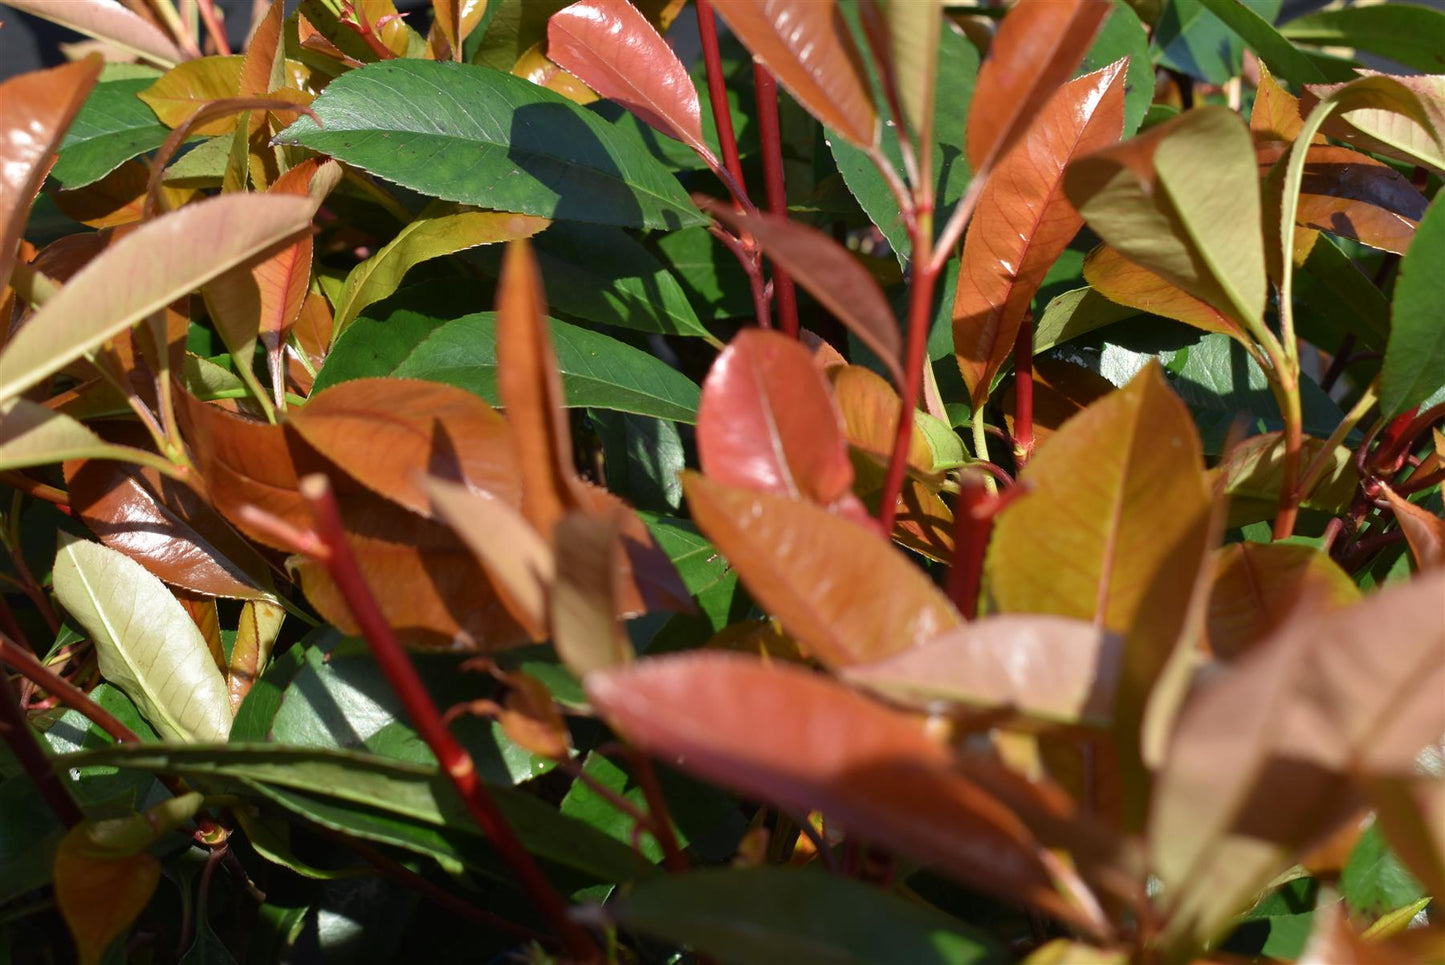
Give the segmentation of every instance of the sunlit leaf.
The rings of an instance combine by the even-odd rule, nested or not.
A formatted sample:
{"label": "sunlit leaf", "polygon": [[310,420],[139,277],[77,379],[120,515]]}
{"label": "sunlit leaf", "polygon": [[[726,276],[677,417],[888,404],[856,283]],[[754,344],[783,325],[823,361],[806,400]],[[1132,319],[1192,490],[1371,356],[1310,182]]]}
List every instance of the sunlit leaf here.
{"label": "sunlit leaf", "polygon": [[172,40],[151,23],[122,5],[111,0],[67,0],[63,4],[50,0],[6,0],[7,5],[133,52],[158,63],[169,65],[183,61],[185,57]]}
{"label": "sunlit leaf", "polygon": [[1438,201],[1426,212],[1408,252],[1401,262],[1391,307],[1392,322],[1381,373],[1380,392],[1383,415],[1392,417],[1417,405],[1438,392],[1445,382],[1445,327],[1440,323],[1441,315],[1438,267],[1445,256],[1445,204]]}
{"label": "sunlit leaf", "polygon": [[[1270,432],[1248,438],[1232,451],[1228,460],[1221,468],[1227,493],[1231,499],[1227,524],[1235,526],[1272,517],[1278,506],[1278,496],[1282,485],[1285,449],[1282,432]],[[1337,445],[1325,458],[1325,467],[1318,481],[1300,502],[1302,507],[1334,514],[1345,512],[1353,499],[1359,480],[1352,449]],[[1301,457],[1306,465],[1320,457],[1325,441],[1306,436],[1302,444]]]}
{"label": "sunlit leaf", "polygon": [[1418,76],[1388,76],[1365,71],[1365,77],[1345,84],[1307,86],[1301,98],[1301,112],[1307,116],[1323,100],[1333,97],[1345,97],[1339,113],[1325,122],[1323,132],[1363,150],[1377,152],[1445,173],[1445,74]]}
{"label": "sunlit leaf", "polygon": [[1084,222],[1062,192],[1064,171],[1072,159],[1118,141],[1123,126],[1125,62],[1121,61],[1064,85],[1045,102],[1029,129],[999,161],[981,195],[965,241],[953,314],[955,354],[976,408],[984,403],[994,378],[1011,355],[1019,328],[1043,277]]}
{"label": "sunlit leaf", "polygon": [[58,551],[54,568],[56,598],[94,640],[101,674],[130,697],[157,731],[173,741],[224,741],[232,723],[225,683],[197,627],[160,580],[131,558],[104,546],[72,538]]}
{"label": "sunlit leaf", "polygon": [[1445,73],[1445,55],[1436,41],[1445,31],[1445,14],[1426,5],[1414,3],[1387,3],[1375,5],[1318,10],[1290,20],[1280,31],[1284,36],[1296,42],[1330,47],[1349,47],[1369,51],[1425,73]]}
{"label": "sunlit leaf", "polygon": [[[176,128],[191,117],[196,111],[214,101],[237,97],[240,85],[244,56],[234,55],[226,57],[215,56],[185,61],[173,68],[138,95],[167,127]],[[192,133],[198,136],[212,136],[229,133],[235,130],[239,118],[232,114],[194,127]]]}
{"label": "sunlit leaf", "polygon": [[684,485],[688,505],[699,526],[737,570],[750,592],[811,655],[832,667],[879,659],[924,641],[963,622],[954,607],[923,573],[877,534],[809,503],[726,486],[694,474],[685,474]]}
{"label": "sunlit leaf", "polygon": [[1216,570],[1209,596],[1207,637],[1210,648],[1217,657],[1230,661],[1244,654],[1280,627],[1300,604],[1318,608],[1346,606],[1361,599],[1352,579],[1326,554],[1308,546],[1279,543],[1268,544],[1240,543],[1220,548],[1216,557]]}
{"label": "sunlit leaf", "polygon": [[142,78],[102,81],[92,90],[60,145],[60,156],[51,174],[61,184],[69,188],[81,187],[103,177],[123,162],[161,146],[170,132],[135,94],[151,85],[151,79]]}
{"label": "sunlit leaf", "polygon": [[1243,338],[1241,327],[1225,314],[1145,267],[1135,263],[1107,245],[1100,245],[1086,256],[1083,272],[1093,291],[1115,303],[1147,313],[1174,319],[1205,331],[1222,333],[1237,338]]}
{"label": "sunlit leaf", "polygon": [[467,38],[482,22],[486,14],[487,0],[433,0],[433,7],[435,23],[442,31],[449,46],[459,59],[463,43]]}

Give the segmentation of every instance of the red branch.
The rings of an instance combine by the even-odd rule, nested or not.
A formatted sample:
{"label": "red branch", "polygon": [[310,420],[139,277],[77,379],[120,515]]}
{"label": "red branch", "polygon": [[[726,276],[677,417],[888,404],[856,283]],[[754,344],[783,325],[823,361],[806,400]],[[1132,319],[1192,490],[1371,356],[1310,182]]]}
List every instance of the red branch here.
{"label": "red branch", "polygon": [[1031,312],[1026,312],[1017,335],[1014,351],[1015,379],[1015,423],[1014,430],[1015,456],[1018,468],[1022,468],[1031,456],[1034,447],[1033,426],[1033,342],[1034,324]]}
{"label": "red branch", "polygon": [[83,819],[83,814],[52,768],[48,757],[41,748],[21,706],[19,695],[4,672],[0,670],[0,733],[57,818],[67,827],[73,827]]}
{"label": "red branch", "polygon": [[[764,66],[755,62],[754,67],[757,107],[767,199],[769,211],[780,217],[787,217],[787,203],[782,156],[777,87],[776,80]],[[798,337],[799,327],[796,293],[793,280],[781,267],[773,262],[772,273],[776,308],[780,326],[784,333],[794,338]]]}
{"label": "red branch", "polygon": [[726,83],[722,66],[715,16],[708,0],[697,0],[696,13],[706,72],[709,99],[714,115],[716,127],[725,167],[737,183],[739,189],[746,191],[737,143],[727,96]]}
{"label": "red branch", "polygon": [[979,477],[972,473],[965,473],[960,480],[960,491],[954,507],[955,521],[954,554],[947,577],[946,588],[948,595],[963,616],[968,619],[976,618],[984,557],[992,525],[992,519],[999,501],[990,496]]}

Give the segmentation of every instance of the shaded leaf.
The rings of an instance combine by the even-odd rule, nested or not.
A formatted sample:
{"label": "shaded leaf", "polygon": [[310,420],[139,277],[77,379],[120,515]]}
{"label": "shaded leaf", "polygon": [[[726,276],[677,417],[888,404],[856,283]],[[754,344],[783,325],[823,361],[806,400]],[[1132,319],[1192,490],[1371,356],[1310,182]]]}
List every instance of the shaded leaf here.
{"label": "shaded leaf", "polygon": [[870,147],[877,139],[877,116],[862,61],[835,0],[721,0],[713,6],[747,48],[814,117],[858,147]]}
{"label": "shaded leaf", "polygon": [[1119,61],[1104,69],[1069,82],[1047,99],[1031,126],[999,160],[980,197],[964,243],[960,276],[952,312],[955,353],[975,408],[982,405],[996,375],[1011,356],[1019,327],[1047,271],[1084,223],[1062,192],[1064,171],[1073,158],[1117,141],[1123,126],[1125,62]]}
{"label": "shaded leaf", "polygon": [[233,716],[252,686],[270,662],[270,657],[285,618],[285,610],[277,604],[251,599],[243,607],[230,657],[226,664],[226,682]]}
{"label": "shaded leaf", "polygon": [[231,724],[230,707],[223,678],[194,622],[154,575],[128,557],[106,547],[72,538],[61,546],[54,565],[55,596],[94,641],[102,675],[128,695],[162,736],[179,741],[224,741]]}
{"label": "shaded leaf", "polygon": [[435,23],[442,31],[450,48],[459,55],[467,38],[484,20],[488,4],[486,0],[433,0],[433,8]]}
{"label": "shaded leaf", "polygon": [[0,405],[0,469],[16,469],[62,462],[79,458],[104,458],[169,467],[169,462],[154,453],[135,448],[107,443],[88,428],[69,416],[25,399],[13,399]]}
{"label": "shaded leaf", "polygon": [[1341,607],[1359,601],[1360,594],[1351,578],[1324,553],[1309,546],[1280,543],[1265,544],[1241,543],[1222,547],[1216,555],[1214,579],[1208,595],[1207,636],[1209,647],[1220,659],[1231,660],[1243,655],[1280,628],[1301,603],[1314,608]]}
{"label": "shaded leaf", "polygon": [[[1162,14],[1149,19],[1156,20],[1152,41],[1152,58],[1160,65],[1215,85],[1222,85],[1241,72],[1244,44],[1237,34],[1218,19],[1201,0],[1167,0],[1154,6],[1156,11],[1163,7]],[[1281,0],[1252,0],[1253,10],[1271,22],[1280,10]]]}
{"label": "shaded leaf", "polygon": [[[70,219],[95,228],[119,227],[142,220],[149,170],[139,159],[124,162],[97,182],[74,190],[57,190],[50,195],[57,208]],[[191,200],[196,192],[190,189],[166,186],[161,189],[161,195],[168,209],[175,210]]]}
{"label": "shaded leaf", "polygon": [[571,511],[557,522],[553,534],[553,554],[556,561],[555,583],[550,594],[550,611],[553,642],[564,665],[580,680],[591,672],[631,663],[635,657],[632,644],[615,615],[618,609],[617,571],[622,549],[619,517]]}
{"label": "shaded leaf", "polygon": [[1222,333],[1235,338],[1244,338],[1241,327],[1224,313],[1146,268],[1133,262],[1108,245],[1101,245],[1089,253],[1084,262],[1084,277],[1094,291],[1113,302],[1147,313],[1174,319],[1205,331]]}
{"label": "shaded leaf", "polygon": [[62,4],[41,0],[6,0],[7,5],[133,52],[158,63],[170,65],[184,60],[185,56],[161,30],[122,5],[108,0],[69,0]]}
{"label": "shaded leaf", "polygon": [[1271,21],[1245,4],[1236,0],[1199,0],[1200,4],[1226,25],[1277,75],[1295,84],[1303,84],[1327,79],[1315,62],[1291,43],[1274,28]]}
{"label": "shaded leaf", "polygon": [[916,3],[886,3],[883,11],[887,28],[892,73],[905,119],[917,136],[917,143],[931,146],[931,136],[938,69],[938,48],[943,22],[943,5],[941,0],[924,0]]}
{"label": "shaded leaf", "polygon": [[1389,418],[1409,409],[1435,394],[1445,382],[1445,325],[1441,325],[1441,307],[1438,282],[1438,267],[1445,256],[1445,203],[1436,202],[1426,212],[1408,252],[1401,262],[1391,305],[1391,328],[1381,372],[1380,392],[1382,415]]}
{"label": "shaded leaf", "polygon": [[[810,654],[831,667],[881,658],[916,645],[962,623],[955,608],[921,571],[873,532],[812,504],[725,486],[694,474],[684,474],[684,488],[693,518],[738,572],[752,594]],[[888,593],[874,592],[877,586],[888,586]]]}
{"label": "shaded leaf", "polygon": [[1107,0],[1033,0],[1020,5],[1003,20],[980,70],[967,133],[967,158],[973,170],[979,171],[990,157],[999,158],[1026,132],[1045,103],[1072,74],[1088,50],[1111,7]]}
{"label": "shaded leaf", "polygon": [[126,933],[149,902],[161,879],[161,860],[148,852],[119,853],[94,841],[96,822],[83,822],[70,830],[62,840],[55,857],[55,899],[76,946],[81,965],[99,965],[113,941]]}
{"label": "shaded leaf", "polygon": [[[1233,450],[1221,469],[1230,503],[1227,525],[1235,526],[1272,517],[1278,506],[1278,495],[1283,482],[1284,445],[1282,432],[1270,432],[1248,438]],[[1332,514],[1342,513],[1348,509],[1359,483],[1353,451],[1338,445],[1327,457],[1326,467],[1317,483],[1301,502],[1302,507]],[[1302,463],[1307,465],[1318,457],[1325,443],[1321,440],[1306,436],[1302,444]]]}
{"label": "shaded leaf", "polygon": [[680,228],[702,220],[670,173],[650,155],[643,143],[563,97],[507,73],[468,65],[414,60],[387,60],[347,72],[328,85],[312,105],[322,126],[304,117],[277,136],[278,143],[304,145],[431,197],[557,219],[639,227]]}
{"label": "shaded leaf", "polygon": [[1411,3],[1393,3],[1310,12],[1290,21],[1281,30],[1284,36],[1296,42],[1324,46],[1351,47],[1375,53],[1425,73],[1445,73],[1445,56],[1436,40],[1445,33],[1445,13],[1421,4]]}
{"label": "shaded leaf", "polygon": [[[0,356],[0,399],[12,397],[228,269],[309,228],[315,203],[306,198],[258,196],[212,198],[149,222],[116,242],[105,254],[90,263],[45,304],[9,342]],[[96,305],[106,307],[98,316]]]}

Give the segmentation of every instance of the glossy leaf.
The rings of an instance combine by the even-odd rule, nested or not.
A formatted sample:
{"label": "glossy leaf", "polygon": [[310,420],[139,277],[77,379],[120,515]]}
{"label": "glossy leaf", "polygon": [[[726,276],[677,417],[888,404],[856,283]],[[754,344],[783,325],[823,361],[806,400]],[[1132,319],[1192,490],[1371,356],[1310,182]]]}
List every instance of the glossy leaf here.
{"label": "glossy leaf", "polygon": [[863,830],[880,845],[930,864],[974,886],[1048,908],[1060,908],[1031,836],[1011,811],[955,769],[947,748],[925,736],[918,723],[809,670],[732,654],[712,652],[646,660],[631,667],[591,674],[586,682],[589,699],[613,727],[639,748],[702,777],[800,814],[819,809],[846,828]]}
{"label": "glossy leaf", "polygon": [[1258,324],[1263,316],[1267,286],[1259,188],[1253,149],[1245,127],[1234,112],[1218,107],[1202,107],[1148,130],[1145,134],[1075,161],[1065,176],[1065,192],[1095,232],[1127,258],[1157,274],[1241,324]]}
{"label": "glossy leaf", "polygon": [[[921,571],[872,531],[808,503],[726,486],[697,475],[685,474],[684,485],[688,506],[702,531],[730,561],[754,597],[806,651],[830,667],[879,659],[922,642],[963,622],[951,604]],[[878,593],[872,588],[887,585],[888,593]]]}
{"label": "glossy leaf", "polygon": [[287,422],[308,444],[369,489],[424,516],[431,514],[431,501],[421,476],[425,474],[461,484],[470,490],[488,493],[514,506],[521,502],[522,492],[509,425],[498,412],[472,394],[443,384],[411,379],[363,379],[346,382],[314,394],[305,406],[290,412]]}
{"label": "glossy leaf", "polygon": [[73,511],[105,545],[137,561],[166,583],[209,596],[244,599],[270,599],[273,593],[268,564],[189,488],[152,471],[138,470],[105,460],[92,459],[66,465],[66,479]]}
{"label": "glossy leaf", "polygon": [[556,580],[549,598],[553,642],[564,665],[580,680],[592,672],[631,663],[635,657],[632,644],[616,616],[619,600],[617,572],[622,551],[619,516],[571,511],[557,522],[553,535],[553,554],[556,561]]}
{"label": "glossy leaf", "polygon": [[1361,599],[1352,579],[1326,554],[1305,545],[1240,543],[1222,547],[1216,555],[1216,571],[1209,595],[1206,633],[1211,651],[1223,660],[1231,660],[1243,655],[1282,626],[1300,604],[1317,609],[1343,607]]}
{"label": "glossy leaf", "polygon": [[1032,0],[1017,7],[1004,20],[989,47],[989,53],[981,68],[967,130],[967,157],[971,167],[978,172],[989,158],[1002,158],[1016,140],[1023,135],[1046,102],[1075,71],[1111,8],[1107,0]]}
{"label": "glossy leaf", "polygon": [[690,76],[673,51],[637,8],[624,0],[581,0],[552,15],[548,22],[548,57],[577,77],[602,96],[619,103],[652,127],[690,146],[696,153],[717,163],[703,136],[698,95]]}
{"label": "glossy leaf", "polygon": [[707,870],[643,885],[607,906],[609,916],[627,929],[690,948],[728,965],[980,965],[997,955],[990,942],[925,904],[906,900],[848,879],[786,868]]}
{"label": "glossy leaf", "polygon": [[56,3],[51,0],[6,0],[7,5],[140,55],[149,60],[168,65],[183,61],[186,57],[160,29],[122,5],[108,0],[68,0],[64,3]]}
{"label": "glossy leaf", "polygon": [[[239,89],[244,58],[240,54],[227,57],[217,56],[188,60],[172,68],[139,96],[167,127],[176,128],[191,118],[196,112],[215,101],[237,97]],[[201,124],[192,129],[192,134],[199,136],[216,136],[234,131],[238,122],[238,115],[230,114]]]}
{"label": "glossy leaf", "polygon": [[0,356],[0,400],[14,396],[226,270],[309,228],[315,204],[305,197],[217,197],[158,218],[117,241],[102,257],[93,260],[38,311],[27,325],[11,339]]}
{"label": "glossy leaf", "polygon": [[312,104],[322,127],[303,117],[280,134],[277,142],[309,147],[426,195],[446,200],[556,219],[637,227],[680,228],[701,220],[672,175],[650,156],[643,144],[567,99],[507,73],[468,65],[395,59],[352,70],[333,81]]}
{"label": "glossy leaf", "polygon": [[1120,656],[1120,638],[1092,624],[1053,616],[1004,614],[960,627],[881,661],[845,668],[844,678],[906,706],[935,713],[942,707],[957,705],[967,708],[1010,709],[1026,717],[1065,723],[1106,724],[1111,717]]}
{"label": "glossy leaf", "polygon": [[0,152],[0,185],[5,189],[0,199],[0,283],[8,284],[16,252],[28,217],[30,205],[50,170],[56,148],[100,75],[101,60],[94,55],[81,61],[44,71],[36,71],[13,77],[0,84],[0,127],[4,140]]}
{"label": "glossy leaf", "polygon": [[853,474],[840,417],[827,383],[807,350],[794,340],[770,331],[751,329],[739,333],[714,363],[703,386],[698,416],[698,448],[701,470],[713,481],[796,499],[809,499],[827,508],[851,494]]}
{"label": "glossy leaf", "polygon": [[99,179],[127,160],[160,147],[169,134],[169,130],[157,120],[153,112],[136,95],[152,83],[146,78],[100,81],[92,91],[67,131],[59,149],[61,155],[51,173],[66,188],[82,187]]}
{"label": "glossy leaf", "polygon": [[897,383],[902,382],[900,360],[902,348],[898,324],[876,281],[849,251],[821,232],[783,217],[767,214],[742,214],[720,203],[700,200],[707,212],[728,226],[755,237],[765,253],[826,308],[870,349],[887,367]]}
{"label": "glossy leaf", "polygon": [[1324,46],[1351,47],[1369,51],[1425,73],[1445,73],[1445,56],[1437,40],[1445,31],[1445,14],[1420,3],[1391,3],[1378,5],[1314,11],[1289,21],[1282,29],[1283,35],[1296,42]]}
{"label": "glossy leaf", "polygon": [[1394,492],[1388,485],[1382,484],[1382,489],[1400,527],[1404,532],[1413,557],[1419,569],[1424,570],[1445,563],[1445,520],[1422,507],[1410,502]]}
{"label": "glossy leaf", "polygon": [[1147,313],[1174,319],[1204,331],[1222,333],[1238,339],[1244,337],[1240,326],[1208,303],[1190,294],[1149,269],[1135,263],[1107,245],[1100,245],[1086,257],[1083,272],[1093,291],[1115,303]]}
{"label": "glossy leaf", "polygon": [[1153,98],[1154,92],[1153,69],[1149,51],[1149,32],[1136,10],[1127,0],[1113,0],[1112,8],[1078,69],[1077,76],[1097,71],[1123,58],[1128,58],[1124,83],[1124,137],[1136,134]]}
{"label": "glossy leaf", "polygon": [[487,0],[433,0],[433,8],[435,23],[442,31],[450,48],[458,53],[462,50],[464,41],[482,22],[486,16]]}
{"label": "glossy leaf", "polygon": [[998,162],[979,199],[964,245],[957,292],[953,306],[953,330],[956,356],[975,407],[983,405],[995,376],[1011,356],[1021,322],[1045,274],[1084,223],[1062,192],[1064,171],[1072,159],[1118,141],[1124,120],[1124,61],[1065,84],[1045,103],[1029,129]]}
{"label": "glossy leaf", "polygon": [[1440,325],[1438,267],[1445,255],[1445,204],[1436,202],[1427,211],[1408,252],[1401,262],[1392,302],[1392,323],[1382,368],[1380,390],[1382,414],[1390,418],[1409,409],[1435,394],[1445,382],[1445,326]]}
{"label": "glossy leaf", "polygon": [[878,121],[863,63],[835,0],[718,0],[714,8],[745,46],[814,117],[855,145],[866,148],[876,142]]}
{"label": "glossy leaf", "polygon": [[550,225],[548,219],[504,212],[475,210],[444,203],[433,203],[400,231],[396,237],[369,258],[354,267],[348,275],[334,314],[335,331],[339,334],[367,307],[390,296],[399,288],[407,272],[420,263],[481,245],[498,243],[531,236]]}
{"label": "glossy leaf", "polygon": [[130,697],[157,731],[170,740],[187,741],[224,741],[232,722],[225,682],[195,624],[159,580],[138,563],[110,548],[72,538],[61,546],[54,565],[55,597],[94,640],[101,674]]}
{"label": "glossy leaf", "polygon": [[[491,313],[471,314],[444,320],[426,312],[400,308],[376,310],[374,317],[362,316],[336,344],[317,380],[316,391],[356,377],[390,376],[440,381],[469,391],[499,406],[496,317]],[[567,406],[607,409],[693,423],[700,393],[697,386],[658,358],[606,335],[553,319],[546,320],[555,350]]]}

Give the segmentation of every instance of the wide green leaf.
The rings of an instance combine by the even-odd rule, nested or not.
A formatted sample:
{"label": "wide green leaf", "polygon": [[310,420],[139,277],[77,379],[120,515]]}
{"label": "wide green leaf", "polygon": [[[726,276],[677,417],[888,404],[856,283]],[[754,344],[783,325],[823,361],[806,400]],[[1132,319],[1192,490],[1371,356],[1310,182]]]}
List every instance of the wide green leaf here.
{"label": "wide green leaf", "polygon": [[280,134],[277,142],[311,148],[421,193],[446,200],[563,220],[669,229],[702,223],[701,217],[671,174],[652,156],[643,143],[563,97],[518,77],[489,68],[416,60],[388,60],[350,71],[333,81],[312,104],[322,126],[303,117]]}
{"label": "wide green leaf", "polygon": [[[1211,84],[1223,85],[1241,71],[1244,44],[1237,35],[1211,12],[1204,0],[1168,0],[1158,21],[1153,36],[1154,59],[1157,64],[1174,69]],[[1277,15],[1283,0],[1256,0],[1250,4],[1253,12],[1270,24]]]}
{"label": "wide green leaf", "polygon": [[1113,9],[1107,16],[1075,76],[1082,76],[1103,68],[1123,57],[1129,58],[1125,79],[1125,99],[1123,137],[1129,137],[1136,133],[1148,109],[1154,95],[1154,76],[1150,58],[1148,34],[1138,15],[1126,0],[1113,0]]}
{"label": "wide green leaf", "polygon": [[755,869],[714,869],[644,884],[608,906],[609,916],[630,929],[685,947],[729,965],[978,965],[1007,959],[991,941],[929,906],[844,878],[796,869],[771,867]]}
{"label": "wide green leaf", "polygon": [[64,285],[7,344],[0,358],[0,400],[12,398],[143,319],[233,267],[308,229],[317,204],[307,197],[236,195],[205,200],[144,224],[109,247]]}
{"label": "wide green leaf", "polygon": [[1440,266],[1445,263],[1445,204],[1437,200],[1429,209],[1417,229],[1415,238],[1401,263],[1392,302],[1392,325],[1381,373],[1380,391],[1383,414],[1389,417],[1416,406],[1445,386],[1445,312],[1441,309]]}
{"label": "wide green leaf", "polygon": [[127,694],[161,735],[175,741],[224,741],[232,723],[226,684],[196,624],[162,582],[137,562],[103,545],[70,538],[57,553],[53,574],[56,597],[73,618],[84,627],[95,645],[101,674]]}
{"label": "wide green leaf", "polygon": [[1445,73],[1445,13],[1420,3],[1398,2],[1353,6],[1317,11],[1291,20],[1281,31],[1284,36],[1297,42],[1330,47],[1352,47],[1382,56],[1425,73]]}
{"label": "wide green leaf", "polygon": [[154,83],[154,77],[101,82],[92,90],[61,143],[59,158],[50,174],[68,190],[91,184],[108,174],[125,161],[160,147],[171,132],[136,95]]}
{"label": "wide green leaf", "polygon": [[[350,379],[378,376],[408,377],[443,382],[471,391],[494,405],[501,404],[497,386],[496,324],[494,312],[471,314],[448,320],[405,307],[400,299],[391,307],[383,306],[357,319],[337,343],[320,374],[313,392]],[[693,423],[700,394],[699,387],[659,359],[608,336],[557,320],[549,320],[549,329],[556,352],[568,407],[600,408]]]}
{"label": "wide green leaf", "polygon": [[1295,47],[1274,28],[1271,22],[1254,9],[1239,0],[1199,0],[1202,4],[1242,40],[1258,55],[1275,75],[1297,84],[1324,81],[1326,77],[1316,63]]}

